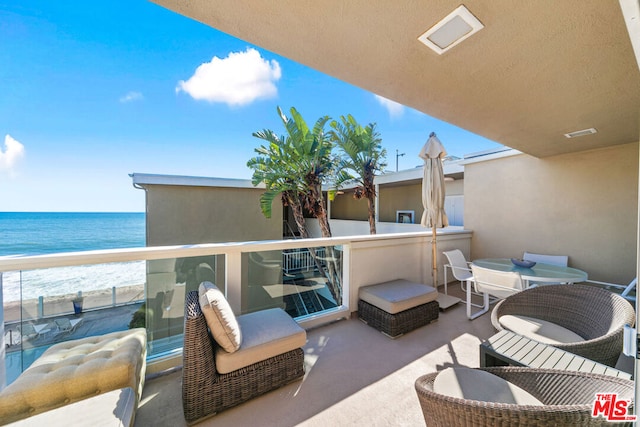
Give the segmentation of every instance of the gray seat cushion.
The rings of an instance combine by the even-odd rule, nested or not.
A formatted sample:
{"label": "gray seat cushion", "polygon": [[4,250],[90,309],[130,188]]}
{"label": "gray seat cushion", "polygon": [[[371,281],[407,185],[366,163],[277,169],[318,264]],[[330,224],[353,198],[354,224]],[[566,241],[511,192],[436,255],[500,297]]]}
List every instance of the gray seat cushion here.
{"label": "gray seat cushion", "polygon": [[434,381],[434,391],[439,394],[462,399],[509,404],[528,405],[542,405],[544,404],[528,392],[521,388],[497,376],[485,371],[463,367],[457,367],[453,368],[448,368],[438,373]]}
{"label": "gray seat cushion", "polygon": [[539,342],[552,345],[557,344],[563,344],[581,342],[585,341],[584,338],[570,330],[551,322],[522,315],[504,315],[499,318],[500,325],[504,328],[518,334]]}
{"label": "gray seat cushion", "polygon": [[391,314],[395,314],[418,306],[436,300],[438,295],[437,291],[432,287],[422,284],[412,282],[402,279],[386,282],[379,284],[359,288],[359,298],[362,300]]}
{"label": "gray seat cushion", "polygon": [[306,344],[306,332],[283,310],[279,308],[273,308],[243,315],[236,317],[243,335],[242,343],[237,351],[230,353],[219,347],[216,351],[216,370],[220,373],[229,373],[258,362],[301,347]]}

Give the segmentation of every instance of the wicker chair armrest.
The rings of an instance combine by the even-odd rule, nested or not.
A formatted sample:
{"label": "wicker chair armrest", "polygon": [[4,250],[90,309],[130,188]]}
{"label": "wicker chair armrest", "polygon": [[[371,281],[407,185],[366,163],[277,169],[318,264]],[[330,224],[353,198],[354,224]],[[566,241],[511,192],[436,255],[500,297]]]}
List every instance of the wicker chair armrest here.
{"label": "wicker chair armrest", "polygon": [[611,392],[618,393],[620,399],[633,399],[634,386],[632,381],[596,374],[515,367],[482,368],[519,386],[533,395],[546,405],[542,406],[508,404],[493,402],[484,402],[466,399],[456,398],[437,393],[432,389],[437,373],[432,373],[418,378],[414,384],[422,409],[425,420],[428,425],[445,426],[489,425],[605,425],[605,420],[591,418],[591,412],[596,392]]}

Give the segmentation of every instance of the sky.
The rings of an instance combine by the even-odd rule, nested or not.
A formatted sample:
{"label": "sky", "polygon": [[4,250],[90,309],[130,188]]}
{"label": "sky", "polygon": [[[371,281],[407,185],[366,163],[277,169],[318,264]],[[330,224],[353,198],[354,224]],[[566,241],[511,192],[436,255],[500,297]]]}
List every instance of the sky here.
{"label": "sky", "polygon": [[269,128],[280,135],[285,131],[275,109],[279,106],[287,112],[294,106],[310,125],[325,114],[336,119],[351,113],[360,124],[376,123],[387,153],[388,171],[395,171],[397,157],[399,171],[421,165],[418,153],[432,131],[436,133],[450,155],[459,156],[501,146],[496,143],[346,83],[180,15],[145,0],[114,0],[105,2],[60,0],[0,0],[0,212],[144,212],[145,192],[134,188],[129,173],[142,173],[251,179],[251,171],[245,165],[261,142],[251,133]]}

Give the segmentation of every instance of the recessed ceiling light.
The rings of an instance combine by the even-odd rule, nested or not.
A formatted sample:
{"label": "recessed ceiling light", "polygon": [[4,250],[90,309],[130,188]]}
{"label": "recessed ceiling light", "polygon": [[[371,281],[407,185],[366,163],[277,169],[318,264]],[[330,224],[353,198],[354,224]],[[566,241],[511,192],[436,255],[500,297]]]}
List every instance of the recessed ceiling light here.
{"label": "recessed ceiling light", "polygon": [[597,133],[597,130],[594,128],[588,128],[590,129],[585,129],[572,132],[563,135],[567,138],[573,138],[588,135]]}
{"label": "recessed ceiling light", "polygon": [[447,51],[475,33],[485,27],[463,4],[456,9],[424,33],[417,39],[440,55]]}

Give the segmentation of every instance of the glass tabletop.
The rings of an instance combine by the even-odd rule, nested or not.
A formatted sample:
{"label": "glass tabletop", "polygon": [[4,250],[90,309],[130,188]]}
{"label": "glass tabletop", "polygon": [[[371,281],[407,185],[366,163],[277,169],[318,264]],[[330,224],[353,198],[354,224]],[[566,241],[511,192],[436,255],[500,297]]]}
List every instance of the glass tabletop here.
{"label": "glass tabletop", "polygon": [[586,281],[588,277],[587,273],[581,270],[573,268],[541,263],[538,263],[531,268],[520,267],[513,264],[509,258],[497,258],[495,259],[482,259],[474,260],[472,264],[482,267],[504,272],[513,271],[519,272],[522,278],[527,281],[546,282],[554,283],[561,282],[573,283]]}

